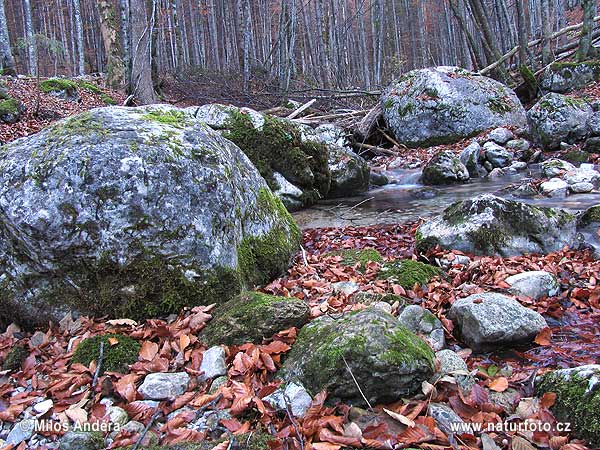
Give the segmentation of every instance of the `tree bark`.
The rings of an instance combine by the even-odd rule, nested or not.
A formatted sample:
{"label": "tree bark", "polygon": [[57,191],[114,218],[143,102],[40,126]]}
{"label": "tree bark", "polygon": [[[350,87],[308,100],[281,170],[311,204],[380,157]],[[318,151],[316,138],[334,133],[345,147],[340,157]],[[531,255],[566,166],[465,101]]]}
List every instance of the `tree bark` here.
{"label": "tree bark", "polygon": [[23,0],[25,20],[25,31],[28,59],[28,66],[30,74],[37,77],[38,71],[38,56],[36,39],[33,28],[32,16],[32,12],[30,0]]}
{"label": "tree bark", "polygon": [[583,20],[583,27],[581,32],[581,36],[579,44],[579,48],[576,54],[577,61],[583,61],[592,56],[592,35],[594,24],[594,18],[597,8],[595,0],[583,0],[582,3],[584,15]]}
{"label": "tree bark", "polygon": [[550,36],[552,32],[551,20],[550,11],[550,0],[541,0],[541,10],[542,32],[542,61],[543,65],[547,65],[552,61],[552,57],[551,42]]}
{"label": "tree bark", "polygon": [[76,74],[79,76],[83,76],[85,73],[84,40],[83,30],[83,26],[81,14],[81,9],[80,0],[72,0],[74,16],[76,36],[77,48],[77,69]]}
{"label": "tree bark", "polygon": [[527,25],[524,6],[522,1],[516,1],[517,19],[518,36],[519,54],[520,65],[527,65],[528,47],[528,36]]}
{"label": "tree bark", "polygon": [[109,0],[100,0],[97,2],[100,15],[100,26],[107,59],[107,85],[113,89],[121,89],[125,87],[125,67],[117,23],[116,15],[113,3]]}
{"label": "tree bark", "polygon": [[11,50],[10,42],[4,4],[4,0],[0,0],[0,69],[2,69],[2,73],[6,75],[16,75],[15,62]]}
{"label": "tree bark", "polygon": [[131,28],[130,32],[131,36],[132,49],[131,53],[132,57],[130,83],[130,94],[134,96],[138,103],[143,104],[150,104],[156,102],[156,96],[152,76],[152,24],[153,4],[145,0],[130,0],[130,14],[129,21]]}

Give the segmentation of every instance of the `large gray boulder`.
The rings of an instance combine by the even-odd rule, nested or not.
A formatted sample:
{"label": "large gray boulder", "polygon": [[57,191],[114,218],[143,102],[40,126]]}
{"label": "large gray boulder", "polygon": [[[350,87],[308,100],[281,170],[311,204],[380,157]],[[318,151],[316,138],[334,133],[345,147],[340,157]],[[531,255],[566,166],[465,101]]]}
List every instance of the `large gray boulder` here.
{"label": "large gray boulder", "polygon": [[551,92],[564,94],[583,87],[592,83],[600,77],[600,61],[593,61],[575,62],[557,62],[547,67],[543,73],[539,85],[543,93]]}
{"label": "large gray boulder", "polygon": [[458,328],[462,341],[475,350],[485,350],[492,349],[498,346],[519,344],[532,341],[539,332],[548,325],[540,314],[523,306],[518,302],[510,297],[495,293],[484,293],[472,295],[454,302],[448,313],[448,318],[452,320]]}
{"label": "large gray boulder", "polygon": [[565,210],[532,206],[521,202],[503,199],[489,194],[484,194],[472,199],[454,203],[439,216],[428,221],[419,227],[416,234],[417,246],[421,252],[440,244],[442,248],[459,250],[466,253],[508,256],[520,255],[527,253],[547,253],[560,250],[565,246],[576,248],[579,244],[576,228],[576,217]]}
{"label": "large gray boulder", "polygon": [[396,318],[390,314],[377,308],[369,308],[359,312],[349,313],[340,318],[322,317],[303,327],[282,368],[282,376],[287,382],[297,378],[313,395],[325,389],[329,393],[331,401],[342,400],[358,405],[366,405],[357,384],[371,404],[388,403],[413,394],[419,389],[423,381],[429,379],[435,369],[434,354],[428,345],[413,333],[399,324]]}
{"label": "large gray boulder", "polygon": [[588,121],[591,119],[593,112],[592,108],[585,100],[554,93],[550,93],[541,98],[527,113],[533,138],[540,146],[547,150],[558,150],[562,142],[573,144],[583,140],[589,133]]}
{"label": "large gray boulder", "polygon": [[422,183],[428,185],[436,185],[462,183],[468,181],[469,177],[469,172],[467,168],[456,155],[449,151],[442,151],[429,160],[423,169],[421,180]]}
{"label": "large gray boulder", "polygon": [[501,83],[486,77],[480,76],[457,67],[434,67],[411,71],[394,82],[384,91],[381,100],[384,120],[399,142],[411,147],[423,147],[456,142],[490,128],[504,126],[525,127],[526,123],[525,110],[512,90]]}
{"label": "large gray boulder", "polygon": [[299,245],[299,231],[293,220],[249,160],[239,148],[181,109],[157,105],[138,108],[111,107],[95,109],[56,123],[39,133],[13,142],[2,148],[0,196],[0,261],[2,285],[0,296],[3,314],[30,326],[61,319],[67,311],[103,316],[143,318],[177,312],[184,306],[223,302],[239,293],[243,287],[267,282],[286,270]]}

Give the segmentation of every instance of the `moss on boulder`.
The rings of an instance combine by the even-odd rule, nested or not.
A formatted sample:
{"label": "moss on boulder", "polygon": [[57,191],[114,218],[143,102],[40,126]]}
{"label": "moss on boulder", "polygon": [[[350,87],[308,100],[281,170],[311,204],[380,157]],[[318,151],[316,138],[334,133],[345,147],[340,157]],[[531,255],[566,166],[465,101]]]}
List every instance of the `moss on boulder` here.
{"label": "moss on boulder", "polygon": [[377,250],[365,248],[366,249],[343,249],[329,253],[327,256],[342,256],[341,264],[347,266],[352,266],[359,264],[359,269],[365,270],[368,263],[371,262],[382,262],[383,258]]}
{"label": "moss on boulder", "polygon": [[214,312],[212,321],[207,325],[200,335],[200,339],[211,345],[225,344],[230,345],[240,345],[248,342],[261,343],[264,338],[268,338],[280,331],[293,327],[300,327],[308,321],[310,313],[309,307],[306,302],[293,297],[285,297],[273,296],[257,292],[247,292],[241,294],[236,298],[224,304]]}
{"label": "moss on boulder", "polygon": [[15,123],[19,120],[21,116],[25,111],[25,106],[19,101],[7,95],[5,99],[0,99],[0,122],[9,123]]}
{"label": "moss on boulder", "polygon": [[600,391],[598,387],[600,380],[600,365],[588,365],[567,369],[563,369],[547,373],[539,378],[536,383],[536,395],[541,396],[548,391],[558,394],[552,410],[558,420],[572,423],[572,433],[585,440],[594,448],[598,448],[600,444]]}
{"label": "moss on boulder", "polygon": [[136,362],[141,346],[137,341],[125,335],[113,334],[106,334],[108,335],[94,336],[86,339],[79,343],[72,357],[72,363],[79,363],[88,366],[93,361],[97,362],[100,354],[100,347],[103,343],[103,356],[101,369],[102,373],[107,372],[127,373],[128,366]]}
{"label": "moss on boulder", "polygon": [[338,319],[327,317],[319,318],[303,328],[300,332],[298,338],[283,365],[281,375],[284,380],[298,379],[313,395],[327,389],[331,401],[340,400],[360,405],[366,404],[348,372],[353,374],[367,399],[373,404],[382,403],[389,403],[410,395],[419,389],[423,380],[428,379],[434,372],[434,353],[427,344],[413,333],[400,325],[394,316],[376,308],[368,308],[364,310],[347,314]]}
{"label": "moss on boulder", "polygon": [[[273,442],[277,439],[264,432],[258,431],[256,432],[248,433],[235,436],[237,444],[234,448],[241,450],[270,450],[269,442]],[[148,450],[211,450],[221,443],[225,441],[225,439],[218,439],[216,440],[207,440],[196,442],[184,442],[175,444],[163,445],[152,445],[144,448]],[[132,450],[132,446],[116,448],[118,450]]]}
{"label": "moss on boulder", "polygon": [[408,259],[386,262],[382,267],[378,275],[379,278],[393,280],[405,289],[411,289],[416,285],[424,285],[430,282],[432,278],[441,274],[441,270],[431,265]]}
{"label": "moss on boulder", "polygon": [[2,365],[2,370],[17,371],[21,368],[22,364],[29,355],[30,353],[28,349],[23,345],[19,345],[17,344],[10,350],[5,359]]}

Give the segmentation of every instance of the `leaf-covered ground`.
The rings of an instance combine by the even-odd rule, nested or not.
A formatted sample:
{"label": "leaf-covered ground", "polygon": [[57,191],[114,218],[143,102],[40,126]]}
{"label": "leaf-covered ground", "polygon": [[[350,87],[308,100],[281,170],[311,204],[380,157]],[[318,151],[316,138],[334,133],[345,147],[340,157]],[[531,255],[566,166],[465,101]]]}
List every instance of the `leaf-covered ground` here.
{"label": "leaf-covered ground", "polygon": [[[66,423],[108,421],[102,399],[113,396],[133,420],[153,424],[149,432],[159,436],[162,444],[225,437],[219,448],[224,450],[243,433],[262,431],[272,436],[269,449],[335,450],[347,447],[444,449],[449,448],[483,448],[480,437],[467,434],[450,436],[441,431],[427,414],[428,402],[447,402],[466,422],[491,422],[537,420],[554,423],[550,408],[555,400],[551,394],[534,400],[532,388],[533,377],[551,369],[600,362],[600,286],[600,264],[586,252],[563,251],[544,256],[513,257],[473,257],[469,267],[455,265],[427,286],[408,291],[388,281],[375,279],[381,264],[372,261],[366,268],[342,265],[340,256],[327,255],[339,249],[375,248],[387,259],[414,257],[414,224],[376,227],[306,230],[302,249],[288,275],[263,288],[266,292],[309,300],[313,317],[366,307],[341,293],[334,294],[332,284],[341,281],[355,281],[362,291],[400,294],[436,313],[445,326],[449,348],[457,349],[451,322],[444,317],[453,300],[477,292],[506,290],[505,277],[528,270],[544,270],[554,273],[561,282],[561,295],[532,302],[523,298],[518,300],[543,314],[553,326],[541,333],[531,347],[504,350],[494,354],[474,355],[464,349],[460,351],[478,382],[467,397],[449,376],[432,385],[424,384],[422,395],[359,413],[347,405],[325,406],[327,393],[318,394],[304,419],[291,419],[288,415],[274,412],[262,399],[279,385],[274,376],[294,341],[297,329],[286,330],[259,345],[250,344],[227,348],[228,382],[215,392],[209,393],[209,384],[192,382],[187,392],[177,399],[160,403],[158,410],[142,401],[137,389],[144,375],[153,372],[186,371],[195,381],[206,346],[196,337],[211,317],[211,307],[192,308],[169,320],[150,320],[141,325],[128,320],[74,319],[69,316],[46,332],[25,333],[13,325],[0,337],[0,360],[4,360],[14,345],[26,346],[26,358],[19,369],[4,373],[0,387],[0,421],[10,424],[18,420],[21,413],[39,397],[53,399],[52,407],[43,417]],[[142,344],[138,359],[125,374],[109,373],[100,376],[92,388],[96,365],[71,364],[72,351],[83,338],[108,332],[128,335]],[[570,435],[552,432],[492,433],[488,434],[500,448],[542,448],[578,450],[588,448]],[[197,417],[197,411],[220,410],[230,407],[232,418],[221,420],[218,435],[185,427]],[[122,430],[110,448],[136,444],[140,435]],[[492,393],[512,392],[513,409],[505,410],[492,397]],[[441,257],[452,258],[452,252],[435,251],[426,256],[432,262]],[[192,407],[168,419],[166,415],[185,406]],[[59,432],[46,433],[50,439],[59,439]],[[15,448],[26,449],[24,442]],[[120,345],[117,338],[110,345]]]}

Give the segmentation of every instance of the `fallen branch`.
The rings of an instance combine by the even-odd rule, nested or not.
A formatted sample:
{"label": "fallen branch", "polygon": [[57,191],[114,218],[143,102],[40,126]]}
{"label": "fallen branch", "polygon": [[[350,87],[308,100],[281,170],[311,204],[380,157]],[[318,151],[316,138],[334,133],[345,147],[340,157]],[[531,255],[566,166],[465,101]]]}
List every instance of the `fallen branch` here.
{"label": "fallen branch", "polygon": [[367,139],[376,125],[383,113],[381,103],[378,103],[375,107],[370,110],[367,114],[359,123],[356,130],[356,135],[361,139]]}
{"label": "fallen branch", "polygon": [[132,448],[131,450],[137,450],[151,427],[161,413],[161,411],[158,406],[138,439],[135,444]]}
{"label": "fallen branch", "polygon": [[100,341],[99,350],[99,356],[97,361],[97,365],[92,382],[91,386],[93,390],[97,384],[103,362],[104,352],[104,343]]}
{"label": "fallen branch", "polygon": [[316,99],[312,99],[301,106],[294,111],[285,118],[289,119],[293,119],[300,115],[303,112],[312,106],[316,101]]}
{"label": "fallen branch", "polygon": [[388,149],[367,144],[361,143],[355,143],[354,145],[360,148],[370,151],[375,154],[377,155],[390,156],[398,156],[398,153]]}

